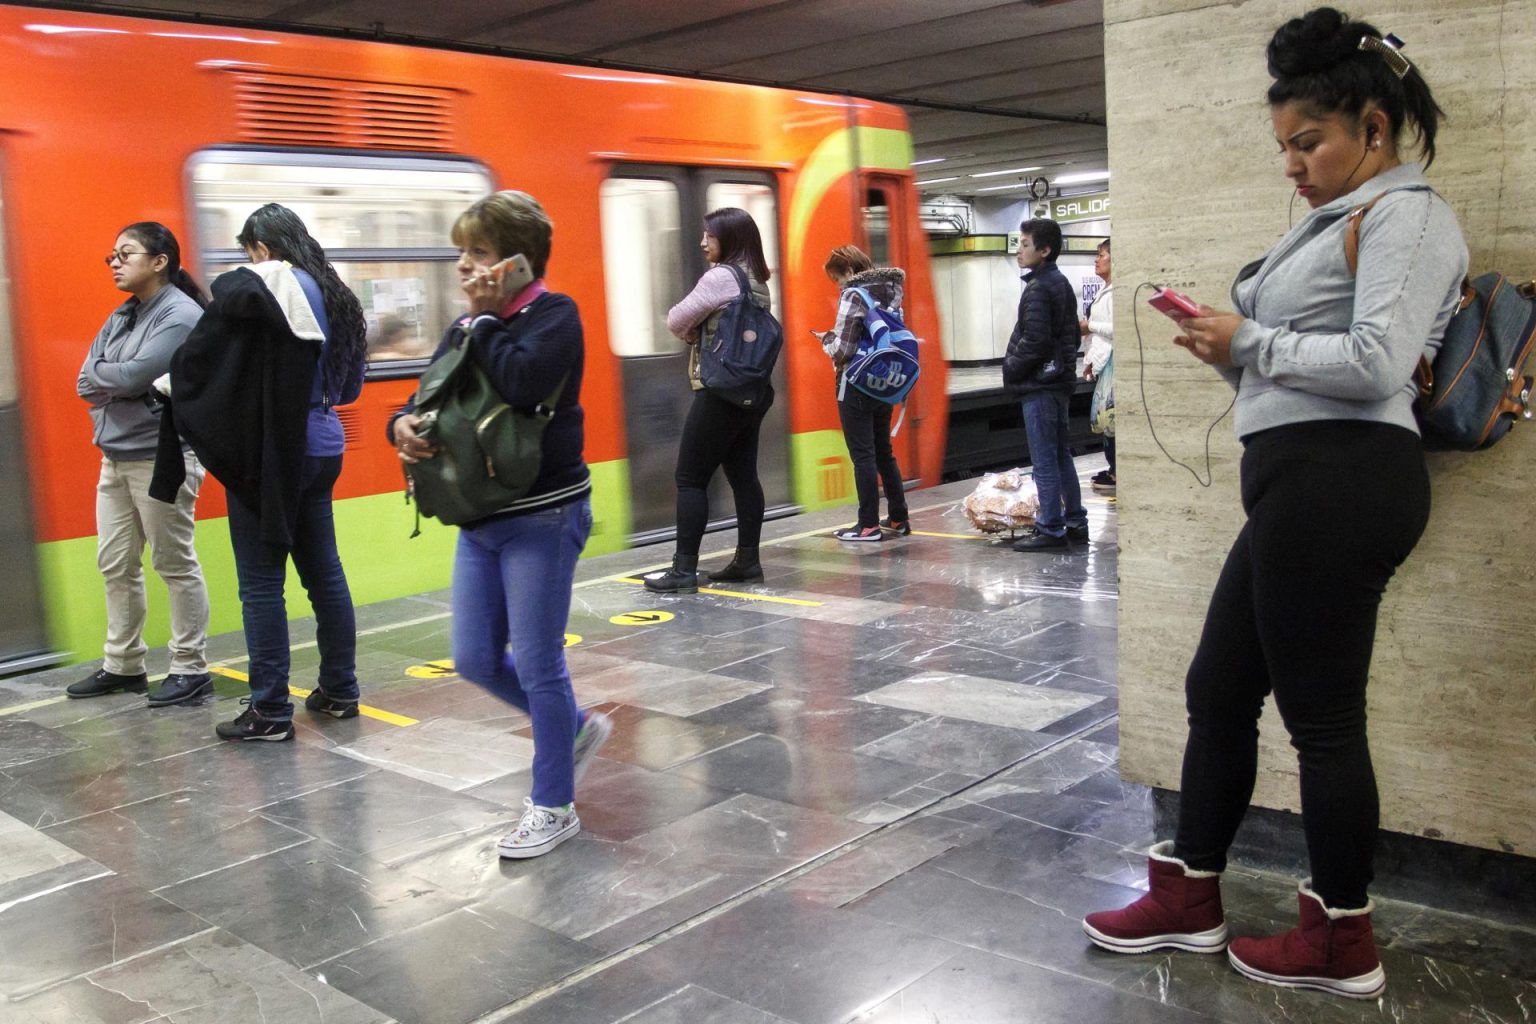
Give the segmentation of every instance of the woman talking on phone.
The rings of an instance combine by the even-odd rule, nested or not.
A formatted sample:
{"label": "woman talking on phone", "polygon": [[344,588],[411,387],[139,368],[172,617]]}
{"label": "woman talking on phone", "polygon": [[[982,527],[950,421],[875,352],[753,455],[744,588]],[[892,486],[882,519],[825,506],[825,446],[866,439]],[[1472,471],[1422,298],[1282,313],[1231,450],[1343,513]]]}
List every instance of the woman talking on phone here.
{"label": "woman talking on phone", "polygon": [[[583,458],[584,418],[580,397],[584,360],[583,328],[573,299],[548,290],[543,279],[551,248],[552,222],[532,195],[502,190],[472,204],[454,223],[450,237],[460,252],[457,271],[471,311],[451,325],[433,360],[458,343],[468,344],[470,356],[508,406],[531,409],[558,393],[553,416],[543,433],[539,475],[525,495],[492,514],[464,525],[459,532],[452,580],[452,651],[457,673],[531,716],[535,749],[531,791],[519,824],[497,844],[501,857],[519,859],[543,855],[581,830],[574,803],[576,782],[611,731],[611,722],[600,712],[581,713],[576,704],[563,648],[576,564],[592,529],[590,476]],[[406,464],[435,457],[436,448],[419,432],[423,425],[411,402],[390,421],[390,437]]]}
{"label": "woman talking on phone", "polygon": [[[1299,887],[1300,924],[1278,937],[1233,939],[1227,952],[1234,968],[1255,981],[1373,999],[1386,984],[1373,939],[1369,898],[1379,801],[1367,739],[1366,691],[1380,595],[1427,525],[1431,493],[1414,412],[1416,363],[1437,349],[1457,302],[1469,258],[1454,214],[1400,149],[1410,133],[1430,164],[1442,111],[1398,40],[1327,7],[1283,24],[1268,45],[1270,109],[1283,170],[1311,211],[1263,258],[1241,269],[1232,290],[1235,314],[1202,307],[1200,316],[1183,320],[1177,343],[1219,372],[1237,389],[1233,423],[1242,442],[1241,495],[1248,517],[1221,571],[1186,683],[1189,726],[1176,835],[1150,850],[1150,892],[1125,909],[1089,914],[1083,926],[1094,943],[1119,953],[1171,948],[1216,954],[1228,945],[1218,880],[1255,785],[1259,712],[1271,691],[1299,758],[1302,817],[1312,873]],[[1346,262],[1347,215],[1374,200],[1360,225],[1357,273]]]}

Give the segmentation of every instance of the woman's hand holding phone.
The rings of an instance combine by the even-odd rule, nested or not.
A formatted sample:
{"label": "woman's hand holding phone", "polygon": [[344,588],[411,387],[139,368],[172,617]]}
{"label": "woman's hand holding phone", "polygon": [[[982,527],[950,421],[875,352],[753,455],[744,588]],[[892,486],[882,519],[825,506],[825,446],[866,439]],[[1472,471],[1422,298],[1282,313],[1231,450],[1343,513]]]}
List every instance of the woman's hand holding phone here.
{"label": "woman's hand holding phone", "polygon": [[1176,344],[1186,349],[1198,359],[1206,364],[1221,367],[1232,367],[1231,352],[1232,337],[1246,319],[1238,314],[1220,311],[1202,304],[1198,306],[1198,316],[1185,318],[1178,322],[1182,333],[1173,339]]}
{"label": "woman's hand holding phone", "polygon": [[462,287],[469,300],[471,312],[475,314],[497,311],[507,300],[516,296],[534,279],[525,255],[517,254],[488,267],[477,269],[464,283]]}

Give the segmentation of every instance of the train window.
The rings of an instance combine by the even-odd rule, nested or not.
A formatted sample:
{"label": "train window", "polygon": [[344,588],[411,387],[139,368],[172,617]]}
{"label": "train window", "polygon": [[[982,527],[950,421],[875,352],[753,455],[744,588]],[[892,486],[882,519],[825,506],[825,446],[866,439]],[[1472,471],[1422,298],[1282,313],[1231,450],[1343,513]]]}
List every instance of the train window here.
{"label": "train window", "polygon": [[863,208],[863,220],[871,259],[876,266],[888,266],[892,264],[890,245],[890,203],[888,194],[884,189],[870,188],[866,194],[866,204]]}
{"label": "train window", "polygon": [[294,210],[327,252],[341,279],[358,295],[368,322],[369,360],[375,365],[430,356],[445,326],[465,308],[454,269],[458,251],[449,242],[450,227],[463,209],[493,189],[486,169],[467,161],[317,154],[214,150],[197,154],[188,165],[204,272],[209,278],[247,260],[234,239],[250,212],[267,202],[278,202]]}
{"label": "train window", "polygon": [[762,239],[765,257],[771,274],[769,282],[773,309],[779,317],[783,316],[780,288],[777,205],[773,189],[767,184],[715,181],[708,185],[705,193],[706,209],[712,211],[723,207],[732,206],[746,210],[756,223]]}
{"label": "train window", "polygon": [[600,210],[610,345],[616,356],[633,358],[680,352],[684,345],[667,330],[666,313],[691,285],[682,278],[683,259],[680,226],[680,193],[675,182],[659,179],[612,177],[603,182],[600,192]]}

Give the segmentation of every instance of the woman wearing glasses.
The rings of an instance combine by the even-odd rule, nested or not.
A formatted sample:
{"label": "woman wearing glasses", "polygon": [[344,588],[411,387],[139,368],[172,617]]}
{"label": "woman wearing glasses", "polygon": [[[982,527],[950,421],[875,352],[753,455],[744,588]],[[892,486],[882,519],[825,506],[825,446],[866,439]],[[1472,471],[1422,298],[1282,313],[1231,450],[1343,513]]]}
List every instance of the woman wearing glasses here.
{"label": "woman wearing glasses", "polygon": [[147,604],[141,557],[147,539],[153,566],[169,589],[171,626],[169,675],[147,701],[153,707],[189,701],[210,691],[204,648],[209,614],[206,586],[193,544],[195,504],[204,473],[194,453],[181,448],[185,478],[170,504],[151,500],[148,493],[156,452],[161,407],[151,396],[151,381],[168,370],[173,355],[199,319],[205,302],[197,285],[181,266],[179,245],[171,230],[156,222],[138,222],[122,229],[107,260],[116,288],[130,297],[111,314],[92,343],[77,380],[77,394],[89,404],[94,429],[93,441],[102,454],[96,506],[98,565],[106,584],[107,632],[101,669],[66,689],[71,698],[88,698],[120,691],[144,692],[147,688],[143,634]]}
{"label": "woman wearing glasses", "polygon": [[[236,240],[252,262],[219,277],[213,284],[213,301],[173,364],[170,381],[174,422],[229,494],[229,527],[238,579],[252,693],[245,711],[215,730],[225,740],[285,741],[294,735],[289,687],[290,653],[284,589],[290,555],[314,610],[319,658],[318,684],[304,703],[308,711],[340,719],[357,717],[359,693],[355,669],[356,633],[354,607],[336,543],[331,494],[342,465],[345,436],[334,406],[353,402],[361,392],[366,353],[366,324],[358,299],[344,284],[298,215],[274,202],[251,213]],[[170,482],[157,475],[156,495],[168,494]],[[162,456],[160,470],[175,468]]]}

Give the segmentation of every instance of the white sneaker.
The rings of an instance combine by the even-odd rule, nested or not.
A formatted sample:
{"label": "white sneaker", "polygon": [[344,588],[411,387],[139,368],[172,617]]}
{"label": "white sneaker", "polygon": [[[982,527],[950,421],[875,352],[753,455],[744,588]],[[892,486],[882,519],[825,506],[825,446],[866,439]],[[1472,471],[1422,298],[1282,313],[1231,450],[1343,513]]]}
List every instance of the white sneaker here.
{"label": "white sneaker", "polygon": [[541,856],[580,831],[580,823],[573,804],[564,809],[536,806],[530,798],[524,798],[525,811],[516,828],[498,842],[498,852],[501,858],[522,859]]}
{"label": "white sneaker", "polygon": [[612,718],[601,712],[591,710],[575,738],[573,752],[574,783],[579,783],[599,750],[611,735],[614,727]]}

